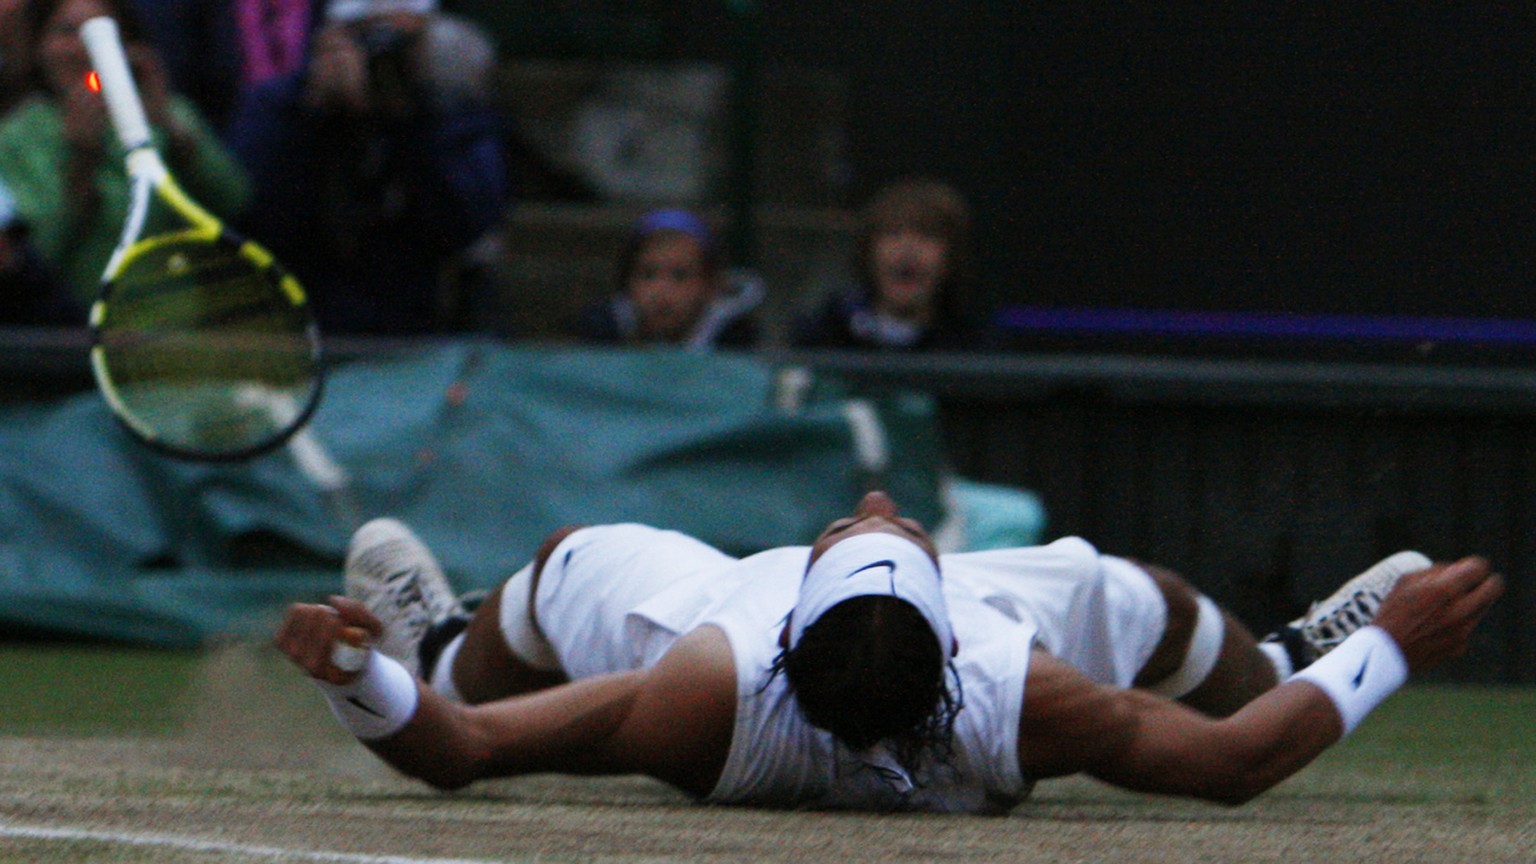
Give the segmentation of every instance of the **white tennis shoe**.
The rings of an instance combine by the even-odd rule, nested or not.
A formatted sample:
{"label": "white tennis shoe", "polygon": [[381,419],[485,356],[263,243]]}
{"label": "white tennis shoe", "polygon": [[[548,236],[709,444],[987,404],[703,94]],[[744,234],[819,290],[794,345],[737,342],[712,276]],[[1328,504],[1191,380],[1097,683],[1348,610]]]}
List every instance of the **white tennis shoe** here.
{"label": "white tennis shoe", "polygon": [[464,609],[455,596],[440,565],[427,547],[406,525],[396,519],[380,518],[368,522],[355,532],[350,542],[345,569],[345,592],[348,597],[360,601],[384,623],[384,633],[374,647],[403,664],[414,675],[419,674],[421,666],[419,649],[423,638],[433,626],[453,617],[464,617]]}
{"label": "white tennis shoe", "polygon": [[1356,631],[1370,624],[1376,615],[1383,600],[1403,575],[1430,567],[1433,562],[1417,551],[1402,551],[1388,557],[1348,581],[1326,599],[1313,603],[1306,614],[1288,624],[1278,636],[1278,641],[1286,642],[1285,630],[1299,635],[1303,648],[1302,657],[1293,657],[1293,661],[1300,661],[1297,670],[1326,654]]}

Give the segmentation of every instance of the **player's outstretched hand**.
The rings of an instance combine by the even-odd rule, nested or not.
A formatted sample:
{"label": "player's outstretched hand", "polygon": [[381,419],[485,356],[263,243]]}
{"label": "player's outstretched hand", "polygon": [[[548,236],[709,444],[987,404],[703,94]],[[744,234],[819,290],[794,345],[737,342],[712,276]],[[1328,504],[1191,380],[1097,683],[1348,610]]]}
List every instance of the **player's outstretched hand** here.
{"label": "player's outstretched hand", "polygon": [[274,639],[275,646],[311,677],[334,684],[347,684],[356,677],[357,672],[340,669],[332,661],[332,650],[348,628],[358,628],[366,632],[369,641],[374,641],[383,631],[383,623],[358,601],[335,595],[325,604],[295,603],[289,607]]}
{"label": "player's outstretched hand", "polygon": [[1412,672],[1417,673],[1465,652],[1472,633],[1490,606],[1504,591],[1504,581],[1500,575],[1492,572],[1487,561],[1479,557],[1468,557],[1449,564],[1437,564],[1427,569],[1403,576],[1394,589],[1384,600],[1373,622],[1390,633],[1400,648]]}

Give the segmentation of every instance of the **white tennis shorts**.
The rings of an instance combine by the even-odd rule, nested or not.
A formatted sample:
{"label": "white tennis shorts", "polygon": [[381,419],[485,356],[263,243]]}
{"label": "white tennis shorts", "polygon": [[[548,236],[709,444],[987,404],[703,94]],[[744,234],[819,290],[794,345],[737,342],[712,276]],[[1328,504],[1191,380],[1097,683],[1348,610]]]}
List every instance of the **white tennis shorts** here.
{"label": "white tennis shorts", "polygon": [[[534,591],[534,615],[567,677],[574,679],[611,672],[652,666],[729,582],[738,560],[688,535],[637,524],[625,523],[582,528],[564,539],[548,558]],[[666,614],[645,614],[645,608],[655,608],[663,597]]]}
{"label": "white tennis shorts", "polygon": [[[738,590],[745,580],[798,576],[803,571],[806,547],[789,547],[738,560],[691,536],[640,524],[627,523],[586,527],[563,539],[548,559],[534,593],[535,616],[568,678],[653,666],[678,637],[692,630],[707,611]],[[1122,558],[1101,554],[1080,538],[1065,538],[1045,546],[943,555],[940,560],[945,581],[1014,619],[1034,622],[1038,645],[1100,683],[1128,687],[1154,651],[1167,623],[1166,604],[1153,579],[1140,567]]]}

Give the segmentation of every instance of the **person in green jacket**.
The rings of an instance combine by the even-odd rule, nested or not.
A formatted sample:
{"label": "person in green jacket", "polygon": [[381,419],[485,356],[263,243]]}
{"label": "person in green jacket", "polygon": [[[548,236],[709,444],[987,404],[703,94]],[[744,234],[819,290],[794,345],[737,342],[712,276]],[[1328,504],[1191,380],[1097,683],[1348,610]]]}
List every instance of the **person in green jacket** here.
{"label": "person in green jacket", "polygon": [[24,11],[25,45],[33,76],[31,93],[0,120],[0,176],[14,195],[16,212],[32,228],[32,244],[78,299],[86,303],[97,293],[100,275],[121,232],[129,204],[129,188],[120,147],[113,132],[103,100],[88,84],[91,63],[78,31],[83,21],[106,14],[118,20],[157,144],[178,181],[192,198],[221,217],[234,218],[245,208],[252,192],[246,174],[188,100],[169,91],[161,65],[125,0],[32,0]]}

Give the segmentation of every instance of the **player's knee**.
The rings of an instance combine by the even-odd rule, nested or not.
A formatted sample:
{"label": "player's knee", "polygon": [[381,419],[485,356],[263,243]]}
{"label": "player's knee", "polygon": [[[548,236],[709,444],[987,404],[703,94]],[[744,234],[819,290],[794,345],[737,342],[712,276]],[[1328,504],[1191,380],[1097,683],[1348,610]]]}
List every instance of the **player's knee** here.
{"label": "player's knee", "polygon": [[[452,687],[465,704],[475,705],[556,685],[564,681],[552,648],[530,618],[532,567],[531,563],[488,594],[477,610],[454,657],[454,663],[450,671]],[[445,692],[435,677],[433,687]]]}
{"label": "player's knee", "polygon": [[1196,596],[1197,611],[1183,655],[1182,661],[1173,672],[1150,685],[1147,689],[1176,699],[1189,695],[1208,679],[1221,657],[1226,634],[1225,617],[1214,601],[1202,594]]}
{"label": "player's knee", "polygon": [[1136,684],[1152,691],[1175,698],[1183,697],[1201,685],[1214,669],[1220,657],[1225,636],[1225,616],[1212,600],[1199,592],[1184,579],[1166,568],[1142,564],[1143,569],[1150,575],[1164,599],[1167,611],[1164,632],[1153,654],[1137,678]]}

